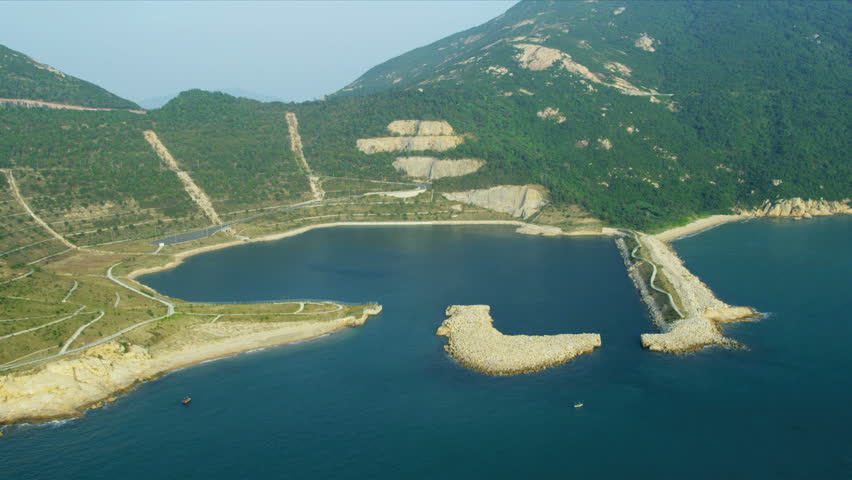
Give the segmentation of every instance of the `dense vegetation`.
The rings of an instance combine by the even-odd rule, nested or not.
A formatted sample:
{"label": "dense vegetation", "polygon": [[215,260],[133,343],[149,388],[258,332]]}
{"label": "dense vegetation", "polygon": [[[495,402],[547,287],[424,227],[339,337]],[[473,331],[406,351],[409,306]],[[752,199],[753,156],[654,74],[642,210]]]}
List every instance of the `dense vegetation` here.
{"label": "dense vegetation", "polygon": [[308,190],[308,184],[291,151],[285,113],[280,104],[268,104],[224,94],[193,90],[181,94],[159,110],[149,113],[154,129],[175,158],[182,166],[207,193],[216,204],[221,204],[225,211],[255,207],[295,199]]}
{"label": "dense vegetation", "polygon": [[140,107],[134,103],[119,97],[93,84],[66,74],[40,63],[21,53],[0,44],[0,98],[27,99],[91,107],[126,109],[139,109]]}
{"label": "dense vegetation", "polygon": [[62,110],[16,109],[0,112],[0,151],[4,152],[0,160],[0,168],[15,168],[18,175],[31,175],[31,181],[20,181],[22,193],[27,197],[33,197],[33,204],[46,216],[76,207],[84,208],[109,202],[114,204],[131,203],[142,209],[157,209],[169,216],[187,215],[193,208],[175,175],[161,167],[160,161],[140,133],[148,126],[146,117],[122,112],[79,112]]}
{"label": "dense vegetation", "polygon": [[[677,1],[653,2],[565,2],[522,2],[497,19],[386,62],[328,100],[298,104],[264,103],[196,90],[185,92],[148,116],[112,113],[0,110],[0,166],[14,168],[33,204],[50,218],[64,218],[71,205],[81,209],[110,202],[135,210],[153,208],[160,217],[192,219],[199,215],[172,173],[164,170],[142,138],[142,130],[154,129],[181,165],[210,196],[220,214],[309,199],[307,182],[289,147],[286,111],[296,111],[309,163],[317,175],[391,181],[404,179],[391,165],[396,154],[363,154],[354,147],[358,138],[388,135],[386,125],[396,119],[447,120],[466,140],[459,148],[439,155],[445,158],[476,157],[488,162],[475,174],[436,181],[435,188],[443,191],[535,182],[548,188],[555,203],[577,205],[610,224],[645,229],[659,228],[697,215],[728,211],[735,206],[753,206],[768,198],[793,197],[840,199],[850,196],[852,165],[849,161],[852,70],[848,31],[852,10],[849,2]],[[590,82],[556,65],[537,72],[520,67],[518,43],[533,43],[560,50],[598,76],[603,83]],[[643,90],[662,92],[655,96],[627,95],[608,85],[620,78]],[[558,123],[536,115],[547,107],[557,108],[566,121]],[[635,41],[646,34],[654,51],[638,48]]]}
{"label": "dense vegetation", "polygon": [[[541,182],[553,191],[555,200],[579,202],[610,222],[644,229],[678,221],[684,217],[728,209],[735,205],[752,205],[768,198],[797,196],[836,199],[847,197],[852,183],[852,168],[847,159],[852,124],[849,86],[852,82],[848,28],[852,10],[849,2],[690,1],[640,2],[527,2],[522,2],[497,19],[396,58],[374,68],[338,94],[335,106],[324,106],[327,113],[339,108],[363,119],[386,98],[390,104],[414,102],[423,114],[445,118],[477,138],[459,150],[483,157],[490,165],[475,176],[442,182],[446,188],[492,184],[518,178]],[[621,75],[637,86],[671,94],[673,112],[662,103],[650,104],[645,97],[626,96],[609,87],[596,85],[593,93],[577,76],[555,67],[538,73],[519,68],[513,41],[539,44],[562,51],[603,78],[612,81],[611,61],[627,65],[633,72]],[[538,120],[533,113],[547,107],[559,108],[568,118],[562,125]],[[639,49],[633,44],[644,32],[655,39],[653,53]],[[608,138],[615,146],[610,150],[594,149],[596,138]],[[511,74],[499,76],[487,72],[490,66],[506,67]],[[590,140],[589,148],[575,148],[575,141]],[[625,127],[634,125],[640,131],[630,136]],[[520,88],[535,94],[530,96],[519,93]]]}

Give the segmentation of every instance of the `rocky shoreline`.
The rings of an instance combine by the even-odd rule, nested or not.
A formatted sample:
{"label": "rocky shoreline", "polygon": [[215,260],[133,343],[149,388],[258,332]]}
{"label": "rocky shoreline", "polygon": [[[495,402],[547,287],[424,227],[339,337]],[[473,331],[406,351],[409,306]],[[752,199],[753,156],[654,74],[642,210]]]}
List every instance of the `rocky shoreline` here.
{"label": "rocky shoreline", "polygon": [[115,400],[115,396],[145,381],[155,379],[169,372],[206,361],[231,356],[248,351],[312,339],[346,328],[363,325],[369,317],[377,315],[383,310],[379,304],[365,309],[361,316],[349,316],[339,319],[296,322],[231,322],[207,323],[188,327],[185,338],[169,339],[166,345],[147,348],[137,345],[111,341],[91,348],[74,357],[50,362],[34,370],[10,374],[0,377],[0,425],[25,422],[41,422],[79,416],[87,410]]}
{"label": "rocky shoreline", "polygon": [[849,199],[838,201],[828,201],[823,199],[817,200],[805,200],[799,197],[787,199],[781,199],[773,201],[765,200],[760,207],[752,210],[738,210],[739,214],[755,217],[767,217],[774,218],[787,217],[809,219],[818,216],[826,216],[842,214],[852,214],[852,207]]}
{"label": "rocky shoreline", "polygon": [[601,346],[601,338],[599,334],[566,334],[542,336],[514,335],[505,335],[494,328],[489,305],[454,305],[447,308],[446,313],[447,317],[435,334],[448,337],[448,343],[444,349],[460,364],[482,373],[493,375],[508,375],[528,373],[541,370],[567,362],[579,355],[592,352],[596,348]]}

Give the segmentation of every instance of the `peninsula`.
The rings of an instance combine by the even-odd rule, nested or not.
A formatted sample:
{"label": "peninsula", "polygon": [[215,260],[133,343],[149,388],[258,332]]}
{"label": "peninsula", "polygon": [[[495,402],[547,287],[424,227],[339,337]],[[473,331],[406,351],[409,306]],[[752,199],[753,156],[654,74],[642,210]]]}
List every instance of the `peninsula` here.
{"label": "peninsula", "polygon": [[[87,409],[115,400],[116,395],[133,387],[141,382],[153,379],[165,373],[202,362],[247,351],[307,340],[329,334],[343,328],[361,326],[369,317],[381,313],[381,306],[374,305],[356,309],[331,308],[346,315],[337,313],[326,320],[287,320],[283,314],[274,321],[219,321],[225,314],[202,316],[203,321],[185,321],[179,331],[147,348],[135,343],[113,340],[84,350],[78,356],[49,363],[33,371],[9,374],[0,378],[0,425],[14,422],[37,421],[77,416]],[[132,334],[131,338],[142,338],[157,332]],[[302,312],[295,311],[291,314],[297,316]],[[302,308],[304,304],[290,304]],[[323,315],[311,314],[315,318]]]}

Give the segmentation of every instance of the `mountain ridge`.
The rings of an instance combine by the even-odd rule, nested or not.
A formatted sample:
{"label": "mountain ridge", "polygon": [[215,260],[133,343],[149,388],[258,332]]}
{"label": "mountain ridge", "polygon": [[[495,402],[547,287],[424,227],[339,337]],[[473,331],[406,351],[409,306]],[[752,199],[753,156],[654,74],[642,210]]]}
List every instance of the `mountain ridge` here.
{"label": "mountain ridge", "polygon": [[39,62],[29,56],[0,44],[0,98],[14,100],[29,100],[83,107],[140,110],[140,106],[133,102],[122,98],[92,83],[67,74],[49,65]]}

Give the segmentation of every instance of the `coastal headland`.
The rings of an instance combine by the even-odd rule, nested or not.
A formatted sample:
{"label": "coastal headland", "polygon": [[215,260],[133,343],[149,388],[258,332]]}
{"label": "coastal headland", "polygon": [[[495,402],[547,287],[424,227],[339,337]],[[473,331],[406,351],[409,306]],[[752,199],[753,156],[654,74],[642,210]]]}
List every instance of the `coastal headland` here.
{"label": "coastal headland", "polygon": [[362,326],[368,318],[381,313],[381,306],[371,305],[360,309],[359,313],[329,320],[280,321],[227,321],[186,324],[181,332],[149,348],[133,343],[114,340],[87,349],[78,356],[49,363],[34,371],[9,374],[0,379],[0,425],[15,422],[30,422],[78,416],[88,409],[113,400],[118,393],[128,390],[142,382],[156,378],[165,373],[206,361],[234,355],[242,352],[313,339],[344,328]]}
{"label": "coastal headland", "polygon": [[528,373],[541,370],[567,362],[577,356],[588,353],[601,346],[601,335],[592,333],[548,335],[506,335],[494,328],[489,305],[454,305],[447,308],[446,313],[447,317],[435,334],[448,337],[448,344],[444,347],[450,356],[463,365],[479,372],[492,375],[508,375]]}

